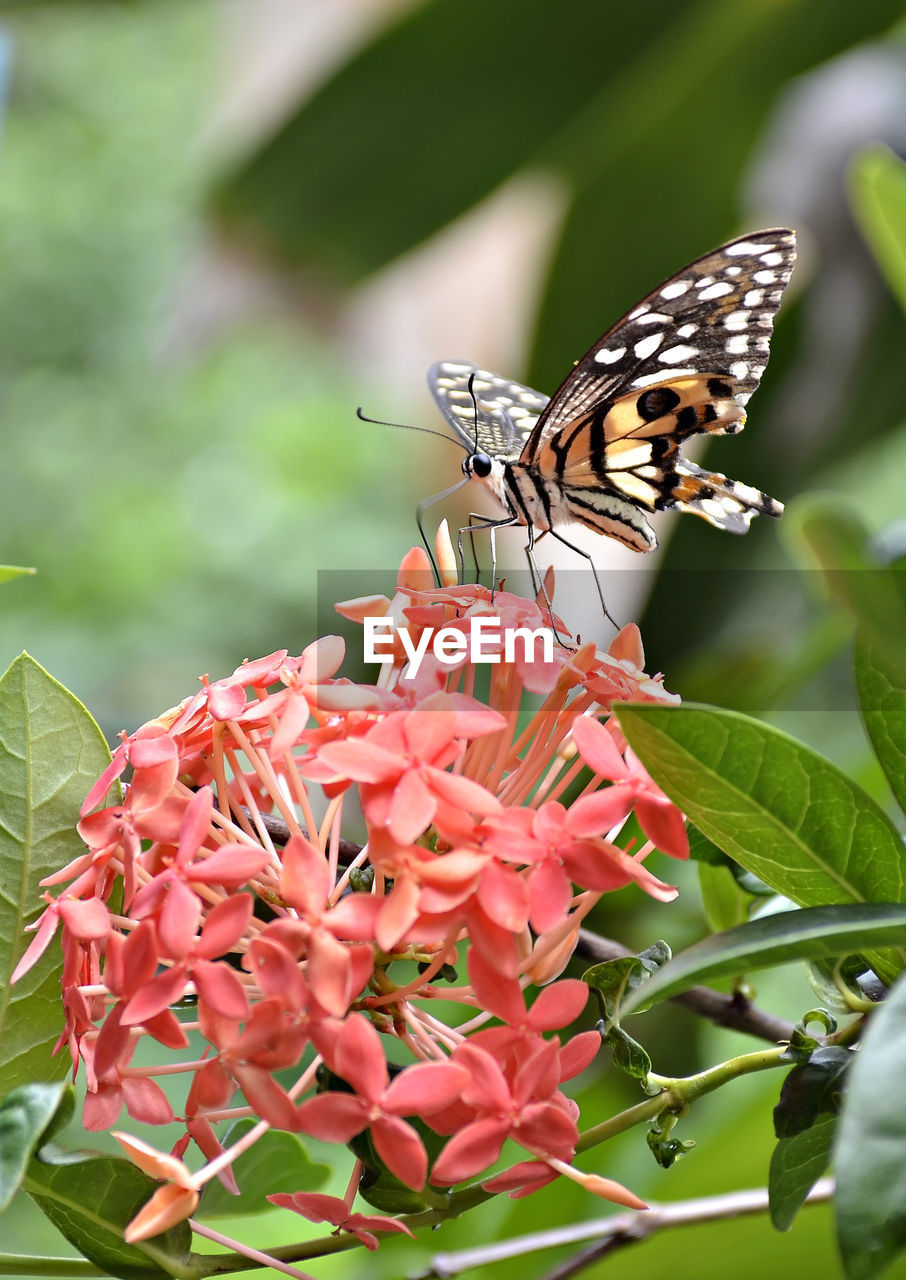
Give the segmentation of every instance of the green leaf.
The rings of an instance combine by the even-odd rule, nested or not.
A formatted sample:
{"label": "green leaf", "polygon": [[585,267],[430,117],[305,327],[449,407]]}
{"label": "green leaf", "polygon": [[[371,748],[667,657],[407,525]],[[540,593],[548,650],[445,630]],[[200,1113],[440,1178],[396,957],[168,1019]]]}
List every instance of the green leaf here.
{"label": "green leaf", "polygon": [[74,1105],[73,1089],[60,1082],[51,1084],[29,1084],[14,1088],[0,1103],[0,1214],[5,1210],[22,1181],[30,1159],[39,1146],[67,1123],[71,1117]]}
{"label": "green leaf", "polygon": [[809,1061],[789,1072],[781,1088],[779,1100],[773,1111],[775,1133],[778,1139],[790,1139],[810,1129],[822,1116],[838,1114],[846,1077],[855,1056],[854,1051],[841,1046],[830,1045],[817,1048],[810,1056]]}
{"label": "green leaf", "polygon": [[603,1020],[597,1025],[602,1037],[602,1041],[611,1051],[614,1063],[622,1072],[632,1078],[645,1082],[651,1070],[651,1059],[644,1047],[627,1033],[623,1028],[615,1024],[607,1025]]}
{"label": "green leaf", "polygon": [[596,995],[607,1022],[618,1019],[620,1010],[629,992],[635,991],[649,981],[652,975],[671,959],[670,947],[664,941],[659,941],[636,956],[625,956],[596,964],[584,972],[582,979]]}
{"label": "green leaf", "polygon": [[901,638],[898,646],[864,627],[857,631],[854,661],[856,683],[862,714],[872,745],[901,809],[906,813],[906,655]]}
{"label": "green leaf", "polygon": [[59,986],[62,962],[60,948],[53,944],[38,963],[12,989],[8,980],[29,939],[22,929],[44,909],[39,881],[85,851],[75,829],[81,801],[111,758],[102,734],[82,704],[27,654],[22,654],[0,678],[0,1096],[21,1083],[59,1079],[70,1069],[68,1054],[52,1059],[51,1052],[64,1024]]}
{"label": "green leaf", "polygon": [[788,1231],[813,1185],[823,1175],[830,1163],[830,1152],[837,1121],[833,1116],[823,1117],[810,1128],[795,1136],[779,1141],[772,1154],[768,1183],[770,1210],[773,1226],[779,1231]]}
{"label": "green leaf", "polygon": [[[421,1213],[432,1206],[420,1192],[414,1191],[398,1180],[385,1167],[381,1169],[364,1162],[358,1188],[359,1193],[366,1202],[383,1213],[394,1214]],[[437,1195],[436,1190],[432,1188],[432,1194]]]}
{"label": "green leaf", "polygon": [[714,931],[721,931],[742,923],[748,918],[748,908],[754,897],[742,888],[728,866],[699,862],[699,877],[703,906],[707,920]]}
{"label": "green leaf", "polygon": [[[612,47],[633,51],[634,58],[676,22],[673,0],[649,0],[645,23],[639,22],[630,6],[588,6],[584,0],[562,0],[556,7],[543,0],[488,4],[481,0],[435,0],[410,10],[352,58],[317,93],[295,110],[273,135],[222,187],[216,205],[230,224],[249,229],[256,242],[264,241],[284,256],[354,282],[435,233],[537,157],[598,95],[607,66],[601,50]],[[569,41],[568,56],[562,39],[568,30],[582,30],[583,39]],[[547,57],[559,44],[562,56]]]}
{"label": "green leaf", "polygon": [[105,1271],[124,1280],[162,1280],[169,1276],[193,1276],[196,1270],[189,1265],[191,1230],[185,1221],[145,1242],[129,1245],[122,1238],[124,1228],[160,1185],[128,1161],[117,1157],[78,1153],[49,1160],[39,1157],[31,1161],[23,1185],[45,1215],[87,1259]]}
{"label": "green leaf", "polygon": [[646,1135],[646,1141],[659,1166],[665,1169],[671,1168],[677,1161],[692,1150],[696,1144],[692,1139],[677,1140],[670,1135],[678,1120],[678,1116],[666,1112],[650,1121]]}
{"label": "green leaf", "polygon": [[858,510],[842,505],[838,496],[819,493],[800,498],[792,509],[788,540],[802,545],[807,562],[817,564],[829,596],[840,604],[864,626],[897,646],[906,630],[906,573],[896,567],[879,564],[872,551],[869,531]]}
{"label": "green leaf", "polygon": [[843,960],[811,960],[806,962],[804,968],[809,983],[824,1007],[837,1013],[850,1014],[864,1007],[867,998],[856,980],[865,967],[860,957],[852,957]]}
{"label": "green leaf", "polygon": [[863,234],[874,254],[892,290],[906,310],[906,164],[886,147],[876,144],[862,151],[853,162],[850,172],[850,188],[853,207]]}
{"label": "green leaf", "polygon": [[34,575],[37,569],[17,566],[0,565],[0,583],[10,581],[25,575]]}
{"label": "green leaf", "polygon": [[667,944],[659,941],[638,955],[622,957],[592,966],[583,975],[583,979],[594,992],[605,1015],[598,1025],[602,1040],[611,1050],[615,1064],[628,1076],[646,1081],[651,1069],[651,1060],[645,1049],[619,1026],[620,1007],[627,993],[642,987],[658,969],[669,960],[671,953]]}
{"label": "green leaf", "polygon": [[693,826],[688,829],[689,843],[689,854],[690,860],[726,868],[729,861],[725,853],[696,828]]}
{"label": "green leaf", "polygon": [[[841,770],[808,747],[776,729],[741,714],[692,704],[673,707],[622,704],[615,712],[626,737],[656,782],[713,842],[776,891],[804,907],[828,903],[901,902],[906,898],[903,841],[893,824],[877,803]],[[881,976],[893,976],[902,960],[878,962]]]}
{"label": "green leaf", "polygon": [[871,1018],[850,1076],[846,1101],[837,1128],[834,1155],[837,1183],[836,1206],[838,1238],[847,1280],[869,1280],[881,1272],[906,1243],[906,1114],[902,1094],[904,1063],[906,1059],[906,980],[899,980],[889,998]]}
{"label": "green leaf", "polygon": [[902,940],[906,926],[906,906],[885,903],[817,907],[765,916],[698,942],[681,952],[649,979],[645,985],[629,993],[621,1007],[622,1016],[662,1001],[697,984],[747,971],[759,970],[794,961],[843,955],[876,947],[885,947]]}
{"label": "green leaf", "polygon": [[[254,1213],[273,1209],[265,1197],[278,1192],[312,1191],[321,1186],[331,1174],[329,1166],[311,1161],[302,1142],[295,1134],[270,1130],[235,1161],[232,1167],[240,1190],[240,1196],[231,1195],[218,1180],[212,1180],[204,1192],[197,1216],[206,1218]],[[224,1146],[230,1146],[257,1123],[251,1119],[244,1119],[231,1126],[223,1140]]]}

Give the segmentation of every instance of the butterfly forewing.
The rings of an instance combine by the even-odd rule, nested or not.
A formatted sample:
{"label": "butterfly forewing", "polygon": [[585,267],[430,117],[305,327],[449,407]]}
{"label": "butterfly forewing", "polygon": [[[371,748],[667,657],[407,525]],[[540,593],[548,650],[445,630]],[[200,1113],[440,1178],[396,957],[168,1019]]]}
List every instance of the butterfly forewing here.
{"label": "butterfly forewing", "polygon": [[428,384],[436,402],[458,437],[469,449],[513,462],[520,457],[526,441],[548,401],[547,397],[536,391],[465,361],[446,360],[432,365],[427,374]]}
{"label": "butterfly forewing", "polygon": [[757,387],[766,363],[773,320],[795,259],[795,235],[788,230],[771,230],[744,236],[698,259],[652,291],[590,348],[565,380],[538,421],[521,461],[530,462],[536,449],[562,427],[627,394],[687,376],[710,374],[732,379],[733,397],[742,407]]}

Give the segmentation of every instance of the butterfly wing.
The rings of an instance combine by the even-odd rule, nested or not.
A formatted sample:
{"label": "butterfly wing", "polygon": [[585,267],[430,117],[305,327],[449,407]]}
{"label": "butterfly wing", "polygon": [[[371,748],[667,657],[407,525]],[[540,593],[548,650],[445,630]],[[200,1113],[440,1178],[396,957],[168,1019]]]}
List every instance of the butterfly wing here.
{"label": "butterfly wing", "polygon": [[759,491],[694,466],[679,455],[682,441],[694,434],[726,434],[741,430],[745,421],[744,405],[757,386],[767,361],[773,319],[795,260],[795,237],[792,231],[772,230],[741,237],[699,259],[655,289],[589,349],[539,416],[518,461],[561,487],[574,518],[581,521],[593,492],[612,495],[647,510],[674,508],[692,512],[729,531],[745,532],[753,514],[781,515],[782,506]]}
{"label": "butterfly wing", "polygon": [[482,369],[467,361],[446,360],[433,364],[427,372],[428,385],[437,404],[458,438],[469,450],[507,461],[517,460],[548,401],[546,396],[516,382]]}

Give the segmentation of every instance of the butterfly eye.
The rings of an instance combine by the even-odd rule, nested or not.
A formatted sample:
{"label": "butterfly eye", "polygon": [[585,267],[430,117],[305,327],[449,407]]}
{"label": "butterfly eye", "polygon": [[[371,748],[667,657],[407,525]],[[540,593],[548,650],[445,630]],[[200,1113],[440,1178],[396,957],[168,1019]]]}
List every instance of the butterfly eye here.
{"label": "butterfly eye", "polygon": [[472,474],[479,478],[485,478],[490,475],[492,468],[492,460],[487,454],[478,452],[472,455],[464,461],[464,470],[467,470],[467,474]]}

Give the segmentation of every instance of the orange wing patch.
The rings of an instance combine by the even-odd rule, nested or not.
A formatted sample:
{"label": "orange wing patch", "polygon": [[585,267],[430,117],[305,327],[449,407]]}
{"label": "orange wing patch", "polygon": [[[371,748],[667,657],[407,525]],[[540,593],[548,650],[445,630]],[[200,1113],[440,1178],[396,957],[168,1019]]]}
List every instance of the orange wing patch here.
{"label": "orange wing patch", "polygon": [[609,446],[618,441],[665,436],[680,440],[698,433],[731,434],[741,430],[745,422],[745,412],[734,396],[733,380],[722,374],[702,373],[648,386],[640,392],[624,395],[613,404],[603,419],[605,443]]}

